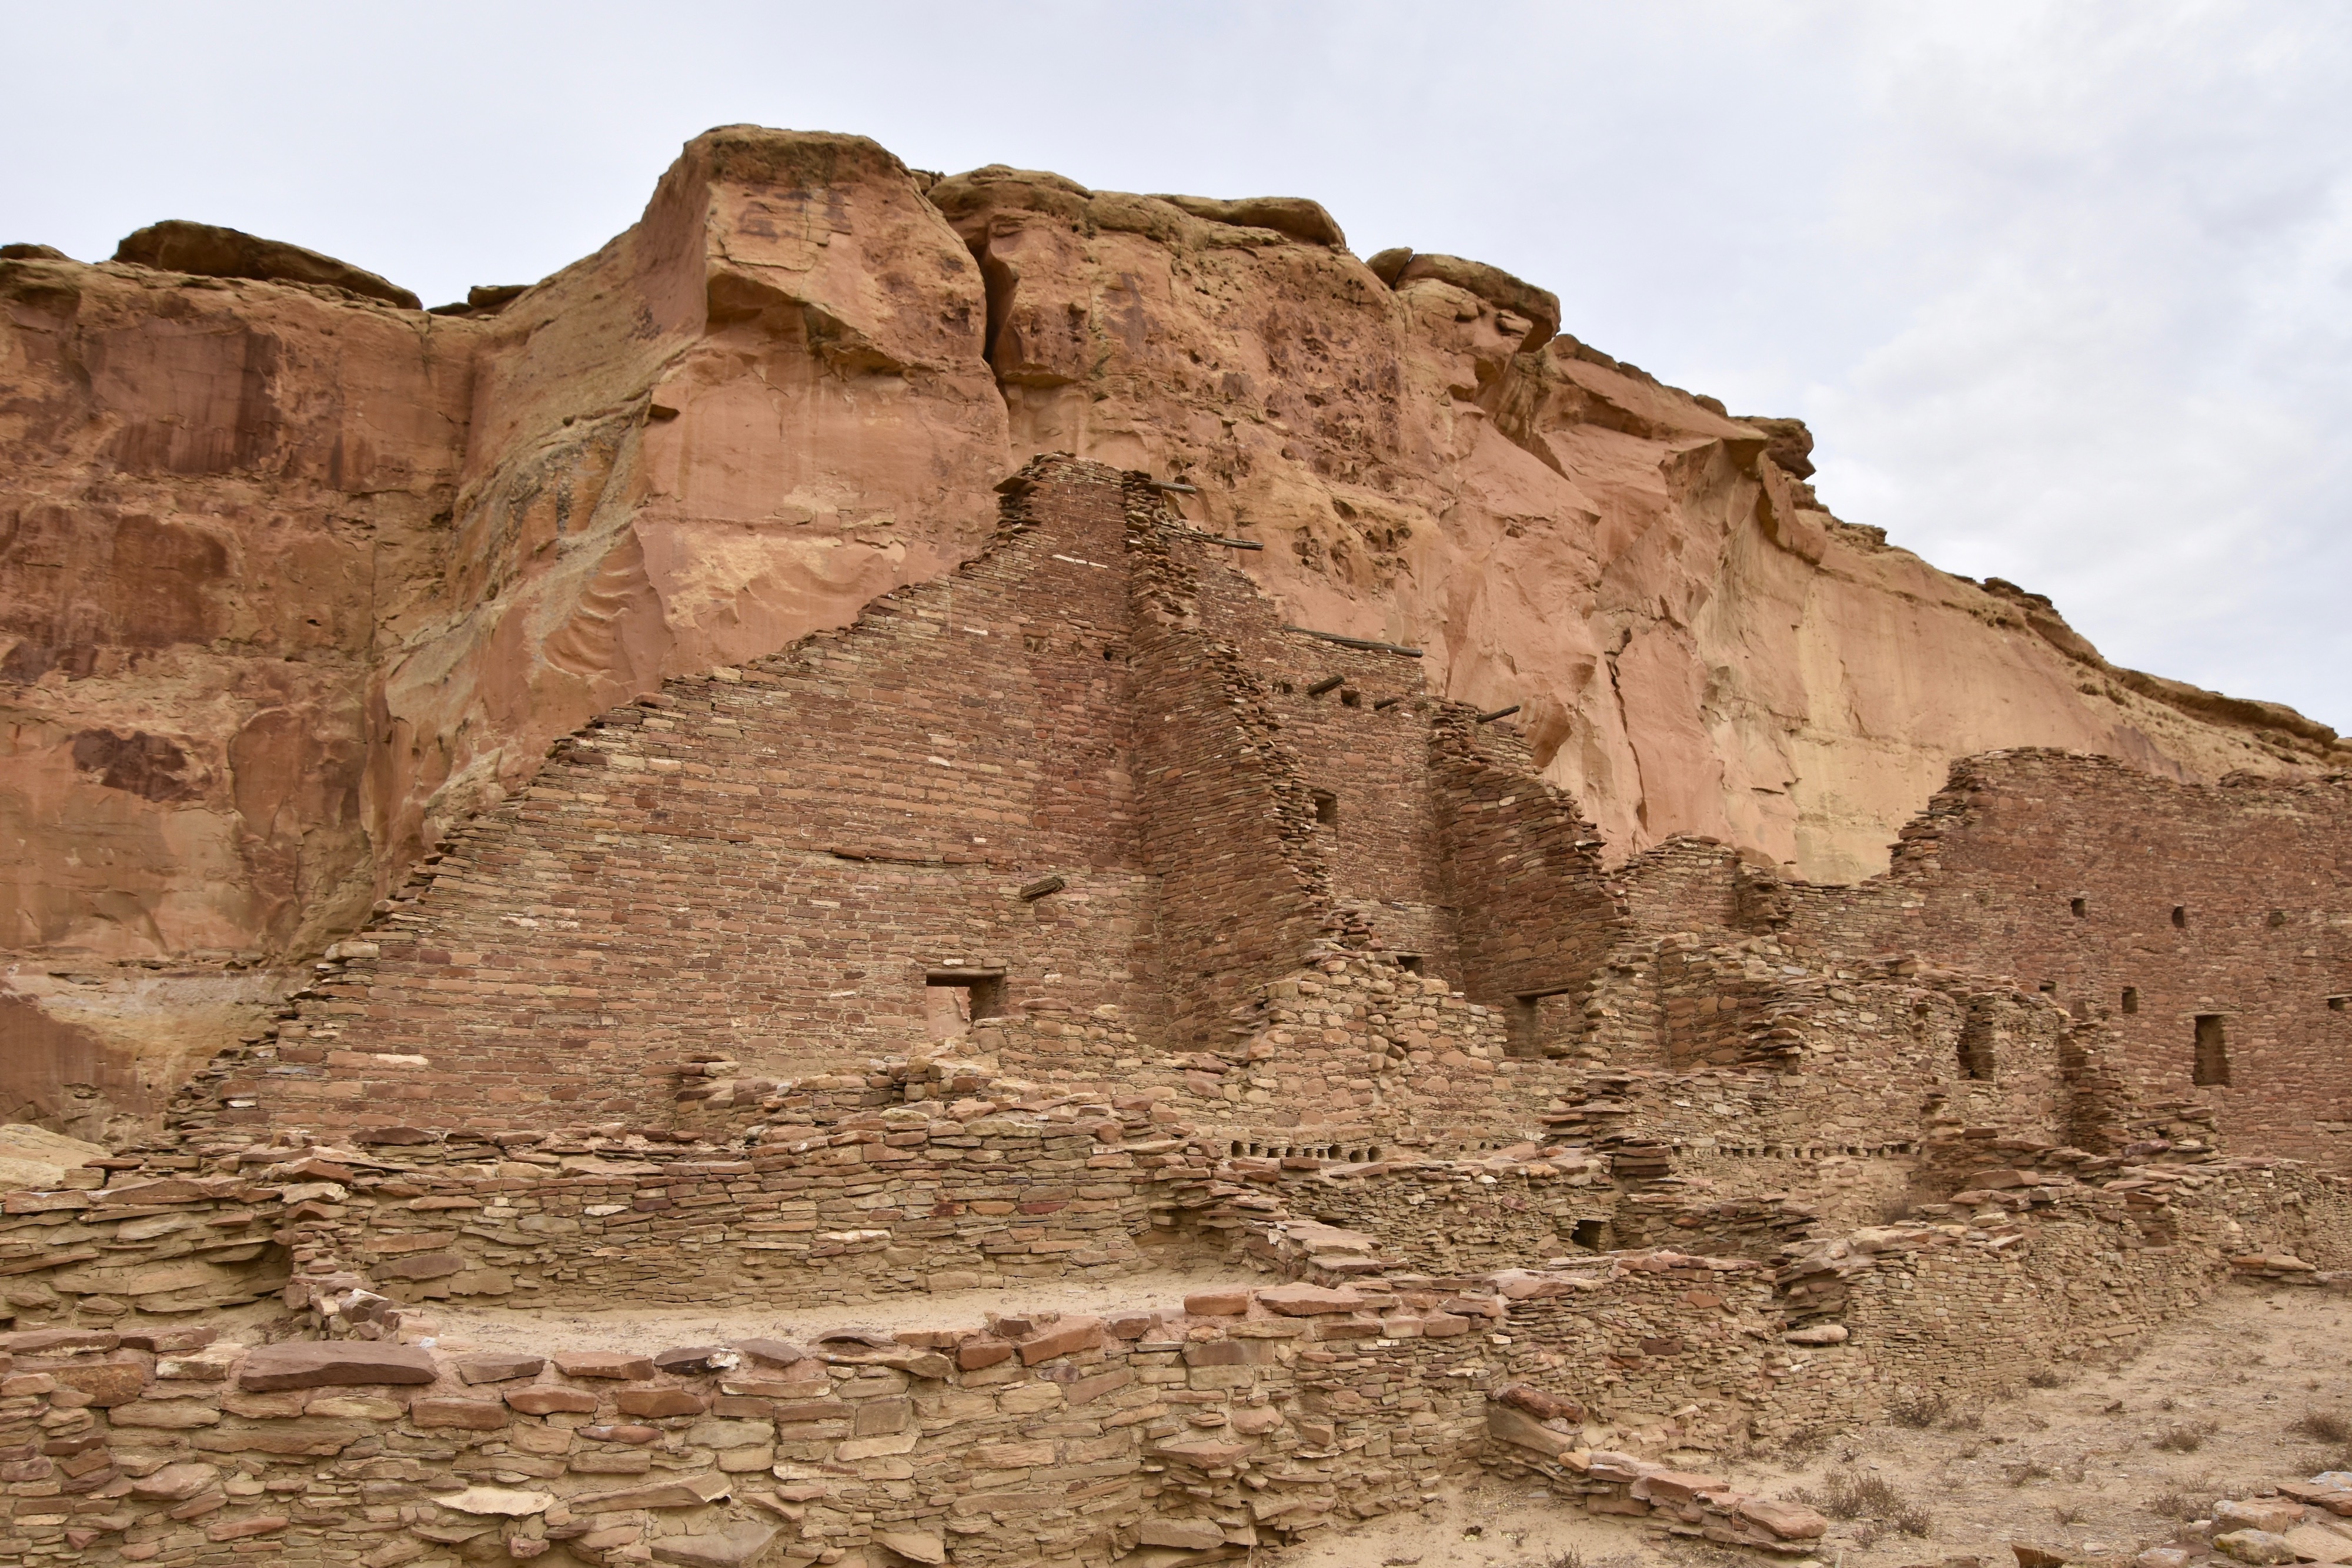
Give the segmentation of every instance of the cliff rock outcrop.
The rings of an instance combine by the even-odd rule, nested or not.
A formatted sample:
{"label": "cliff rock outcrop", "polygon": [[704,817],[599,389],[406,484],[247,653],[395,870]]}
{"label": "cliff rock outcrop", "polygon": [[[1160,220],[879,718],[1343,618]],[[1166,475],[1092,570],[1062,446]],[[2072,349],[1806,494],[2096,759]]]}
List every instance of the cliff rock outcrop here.
{"label": "cliff rock outcrop", "polygon": [[1547,777],[1575,793],[1619,860],[1678,831],[1714,835],[1814,881],[1867,875],[1956,757],[2000,746],[2084,748],[2179,779],[2343,759],[2332,733],[2292,713],[2111,668],[2036,595],[1955,578],[1826,512],[1804,483],[1811,437],[1793,420],[1742,419],[1577,342],[1549,293],[1473,260],[1395,251],[1361,262],[1315,203],[1121,194],[999,166],[941,180],[858,138],[728,127],[690,142],[633,229],[544,282],[425,312],[395,284],[298,247],[176,222],[141,231],[111,262],[83,266],[31,245],[0,252],[0,691],[7,760],[0,774],[1,1111],[89,1135],[150,1116],[189,1067],[267,1017],[311,956],[365,915],[452,823],[505,796],[588,716],[675,676],[761,656],[972,555],[992,524],[995,484],[1034,453],[1059,449],[1185,483],[1194,522],[1263,543],[1244,563],[1299,625],[1426,648],[1432,689],[1517,716]]}

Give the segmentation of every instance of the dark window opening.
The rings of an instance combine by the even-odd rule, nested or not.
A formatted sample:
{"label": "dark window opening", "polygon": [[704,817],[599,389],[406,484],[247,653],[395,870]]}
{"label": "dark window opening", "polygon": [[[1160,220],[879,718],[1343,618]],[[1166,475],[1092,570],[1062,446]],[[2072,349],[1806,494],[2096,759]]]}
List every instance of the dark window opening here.
{"label": "dark window opening", "polygon": [[1315,822],[1319,826],[1335,826],[1339,821],[1339,804],[1336,795],[1328,791],[1317,790],[1312,792]]}
{"label": "dark window opening", "polygon": [[1515,997],[1506,1019],[1508,1036],[1507,1054],[1517,1059],[1540,1059],[1551,1054],[1555,1042],[1564,1049],[1568,1041],[1554,1038],[1575,1029],[1574,1016],[1556,1008],[1551,1018],[1547,1019],[1543,1004],[1549,998],[1571,996],[1581,988],[1561,987]]}
{"label": "dark window opening", "polygon": [[2126,1014],[2137,1014],[2139,1007],[2139,996],[2136,987],[2124,987],[2121,992],[2121,1011]]}
{"label": "dark window opening", "polygon": [[1962,1076],[1969,1080],[1990,1081],[1996,1077],[1996,1061],[1991,1019],[1983,1012],[1972,1008],[1962,1026],[1957,1047],[1958,1061]]}
{"label": "dark window opening", "polygon": [[2345,995],[2337,995],[2326,998],[2327,1007],[2333,1011],[2343,1012],[2347,1011],[2347,1004],[2352,1004],[2352,998]]}
{"label": "dark window opening", "polygon": [[1353,708],[1360,706],[1361,697],[1359,692],[1350,689],[1342,691],[1341,699],[1343,706]]}
{"label": "dark window opening", "polygon": [[1589,1250],[1599,1251],[1606,1249],[1608,1221],[1597,1218],[1577,1220],[1573,1225],[1572,1240],[1574,1245]]}
{"label": "dark window opening", "polygon": [[973,1022],[1004,1015],[1004,977],[1002,972],[960,971],[934,971],[926,975],[925,1017],[928,1031],[932,1039],[953,1039],[966,1034]]}
{"label": "dark window opening", "polygon": [[2084,918],[2087,915],[2087,900],[2083,897],[2074,897],[2070,902],[2070,907],[2073,916],[2076,918]]}
{"label": "dark window opening", "polygon": [[2223,1017],[2220,1015],[2198,1015],[2195,1019],[2195,1059],[2192,1078],[2194,1085],[2228,1086],[2231,1081]]}
{"label": "dark window opening", "polygon": [[2038,988],[2041,994],[2054,998],[2058,991],[2058,984],[2053,980],[2045,980],[2041,982]]}
{"label": "dark window opening", "polygon": [[2188,923],[2186,906],[2174,906],[2170,916],[2172,925],[2179,928],[2185,928]]}
{"label": "dark window opening", "polygon": [[1276,690],[1281,695],[1294,695],[1295,688],[1292,683],[1285,681],[1275,682]]}
{"label": "dark window opening", "polygon": [[2273,928],[2282,927],[2287,925],[2289,918],[2284,910],[2272,910],[2267,916],[2267,924]]}
{"label": "dark window opening", "polygon": [[1423,974],[1423,956],[1420,955],[1409,954],[1399,954],[1396,959],[1399,968],[1404,972],[1415,975]]}

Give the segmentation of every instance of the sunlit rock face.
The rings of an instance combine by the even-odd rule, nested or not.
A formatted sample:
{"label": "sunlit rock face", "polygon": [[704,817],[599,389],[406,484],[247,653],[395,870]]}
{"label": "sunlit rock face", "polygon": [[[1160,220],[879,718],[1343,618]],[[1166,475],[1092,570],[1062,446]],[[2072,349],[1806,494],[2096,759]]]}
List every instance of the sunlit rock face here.
{"label": "sunlit rock face", "polygon": [[187,1068],[265,1019],[310,956],[362,919],[447,828],[530,778],[553,740],[664,678],[767,653],[974,554],[994,519],[996,483],[1035,452],[1064,450],[1197,486],[1181,503],[1196,523],[1262,542],[1243,562],[1297,624],[1426,648],[1432,687],[1492,710],[1513,706],[1549,779],[1577,797],[1618,859],[1677,832],[1710,834],[1815,881],[1868,876],[1957,756],[2004,746],[2078,747],[2187,779],[2341,758],[2332,734],[2290,713],[2110,669],[2038,598],[1949,576],[1826,513],[1802,481],[1810,437],[1790,420],[1742,420],[1580,344],[1546,292],[1472,260],[1395,251],[1363,262],[1313,202],[1126,195],[1000,166],[940,180],[857,138],[732,127],[690,142],[632,229],[550,279],[429,313],[358,267],[205,225],[167,224],[97,266],[19,245],[0,259],[0,915],[3,1113],[93,1136],[149,1119]]}

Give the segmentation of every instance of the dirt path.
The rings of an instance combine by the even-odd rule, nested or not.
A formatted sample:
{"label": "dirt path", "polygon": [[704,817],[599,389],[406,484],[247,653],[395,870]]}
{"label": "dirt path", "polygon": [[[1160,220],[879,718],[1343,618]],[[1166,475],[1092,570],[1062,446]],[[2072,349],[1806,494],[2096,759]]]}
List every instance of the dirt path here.
{"label": "dirt path", "polygon": [[[2231,1286],[2198,1313],[2159,1333],[2132,1362],[2114,1370],[2071,1368],[2054,1387],[2022,1386],[2015,1398],[1942,1413],[1925,1427],[1885,1426],[1843,1432],[1804,1453],[1676,1454],[1675,1462],[1723,1477],[1744,1490],[1777,1497],[1877,1481],[1889,1491],[1853,1518],[1834,1519],[1813,1568],[1907,1568],[1955,1557],[1980,1557],[1988,1568],[2011,1568],[2011,1542],[2031,1542],[2080,1558],[2129,1558],[2223,1496],[2241,1496],[2327,1468],[2352,1468],[2352,1439],[2315,1436],[2332,1416],[2352,1433],[2352,1301],[2306,1290],[2263,1291]],[[1422,1510],[1308,1542],[1273,1560],[1283,1568],[1360,1568],[1412,1563],[1423,1568],[1634,1568],[1659,1563],[1713,1568],[1764,1562],[1763,1557],[1669,1537],[1637,1521],[1590,1517],[1543,1490],[1488,1479],[1445,1493]],[[1926,1525],[1926,1535],[1906,1534],[1903,1522]],[[2050,1370],[2020,1364],[2020,1377]]]}

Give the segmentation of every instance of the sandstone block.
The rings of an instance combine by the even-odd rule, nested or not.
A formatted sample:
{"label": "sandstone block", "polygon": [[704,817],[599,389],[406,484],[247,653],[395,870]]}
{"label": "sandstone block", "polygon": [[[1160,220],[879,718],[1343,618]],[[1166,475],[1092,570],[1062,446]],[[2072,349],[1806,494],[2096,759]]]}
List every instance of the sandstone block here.
{"label": "sandstone block", "polygon": [[1355,1312],[1365,1303],[1361,1293],[1350,1289],[1328,1289],[1301,1282],[1268,1288],[1255,1292],[1255,1299],[1272,1311],[1286,1316],[1301,1316]]}
{"label": "sandstone block", "polygon": [[1486,1408],[1486,1427],[1489,1437],[1553,1457],[1562,1454],[1578,1446],[1576,1438],[1546,1427],[1522,1411],[1502,1405],[1490,1403]]}
{"label": "sandstone block", "polygon": [[1818,1540],[1830,1527],[1830,1521],[1806,1507],[1791,1502],[1775,1502],[1769,1498],[1740,1498],[1733,1513],[1775,1535],[1778,1540]]}
{"label": "sandstone block", "polygon": [[516,1354],[468,1355],[456,1364],[460,1379],[468,1384],[506,1381],[536,1376],[548,1364],[543,1356]]}
{"label": "sandstone block", "polygon": [[438,1374],[432,1354],[417,1347],[367,1342],[291,1342],[257,1347],[247,1354],[236,1378],[240,1388],[257,1391],[340,1385],[430,1384]]}
{"label": "sandstone block", "polygon": [[782,1527],[743,1521],[713,1531],[657,1537],[650,1543],[653,1560],[687,1568],[741,1568],[759,1560],[780,1532]]}
{"label": "sandstone block", "polygon": [[1192,1293],[1184,1297],[1184,1309],[1187,1314],[1194,1316],[1234,1316],[1247,1313],[1252,1292],[1246,1286],[1228,1289]]}
{"label": "sandstone block", "polygon": [[184,1462],[167,1465],[145,1477],[132,1479],[129,1495],[137,1500],[182,1501],[202,1493],[217,1481],[220,1472],[216,1466],[200,1462]]}
{"label": "sandstone block", "polygon": [[618,1491],[577,1495],[564,1500],[576,1514],[586,1512],[620,1512],[633,1510],[700,1507],[727,1499],[731,1493],[731,1483],[722,1475],[715,1471],[694,1476],[682,1477]]}
{"label": "sandstone block", "polygon": [[525,1415],[541,1416],[560,1412],[592,1415],[597,1407],[597,1396],[586,1391],[558,1387],[530,1387],[507,1391],[502,1397],[511,1408]]}
{"label": "sandstone block", "polygon": [[978,1370],[1005,1361],[1014,1354],[1015,1347],[1008,1341],[988,1338],[976,1338],[967,1342],[957,1349],[957,1364],[965,1371]]}
{"label": "sandstone block", "polygon": [[522,1517],[542,1513],[551,1507],[555,1500],[551,1493],[509,1490],[482,1486],[470,1486],[458,1493],[435,1499],[441,1507],[467,1514],[507,1517]]}
{"label": "sandstone block", "polygon": [[136,1402],[114,1407],[109,1413],[110,1423],[117,1427],[185,1430],[215,1425],[222,1419],[221,1413],[193,1401],[168,1401]]}
{"label": "sandstone block", "polygon": [[79,1389],[89,1396],[91,1404],[104,1409],[118,1406],[137,1399],[148,1383],[148,1370],[142,1361],[110,1361],[81,1362],[55,1369],[52,1375],[62,1385]]}
{"label": "sandstone block", "polygon": [[907,1531],[884,1531],[876,1532],[874,1539],[877,1543],[908,1562],[927,1565],[945,1564],[949,1561],[943,1539],[938,1535]]}
{"label": "sandstone block", "polygon": [[1250,1450],[1247,1444],[1202,1439],[1179,1439],[1153,1445],[1153,1452],[1163,1458],[1183,1464],[1204,1469],[1224,1467],[1247,1455]]}
{"label": "sandstone block", "polygon": [[1069,1316],[1020,1341],[1021,1356],[1024,1364],[1034,1365],[1064,1354],[1100,1346],[1104,1341],[1104,1324],[1101,1319],[1089,1316]]}
{"label": "sandstone block", "polygon": [[2339,1564],[2352,1562],[2352,1539],[2324,1527],[2305,1524],[2282,1531],[2283,1537],[2296,1552],[2300,1559],[2319,1563]]}
{"label": "sandstone block", "polygon": [[415,1399],[409,1409],[409,1418],[418,1427],[443,1427],[473,1430],[496,1430],[507,1425],[509,1418],[506,1404],[496,1400],[478,1400],[451,1397]]}
{"label": "sandstone block", "polygon": [[[2215,1550],[2241,1563],[2256,1565],[2282,1564],[2295,1562],[2297,1555],[2294,1546],[2283,1536],[2258,1529],[2243,1528],[2219,1534],[2212,1540]],[[2021,1564],[2021,1568],[2032,1568],[2032,1565]]]}
{"label": "sandstone block", "polygon": [[620,1380],[643,1380],[652,1378],[655,1371],[651,1358],[620,1353],[589,1351],[585,1352],[559,1352],[552,1357],[560,1372],[569,1377]]}
{"label": "sandstone block", "polygon": [[1502,1404],[1525,1412],[1539,1421],[1560,1420],[1580,1425],[1585,1418],[1585,1407],[1579,1402],[1567,1396],[1548,1392],[1527,1384],[1516,1384],[1500,1390],[1494,1397]]}
{"label": "sandstone block", "polygon": [[2302,1504],[2290,1500],[2256,1499],[2246,1500],[2221,1500],[2215,1505],[2211,1515],[2218,1532],[2239,1529],[2250,1529],[2281,1535],[2304,1521],[2305,1511]]}
{"label": "sandstone block", "polygon": [[694,1416],[703,1414],[707,1407],[706,1401],[697,1395],[679,1389],[623,1389],[616,1397],[617,1409],[625,1414],[652,1417]]}
{"label": "sandstone block", "polygon": [[1211,1521],[1155,1519],[1144,1520],[1137,1529],[1139,1544],[1191,1551],[1205,1551],[1222,1548],[1225,1544],[1223,1528]]}

